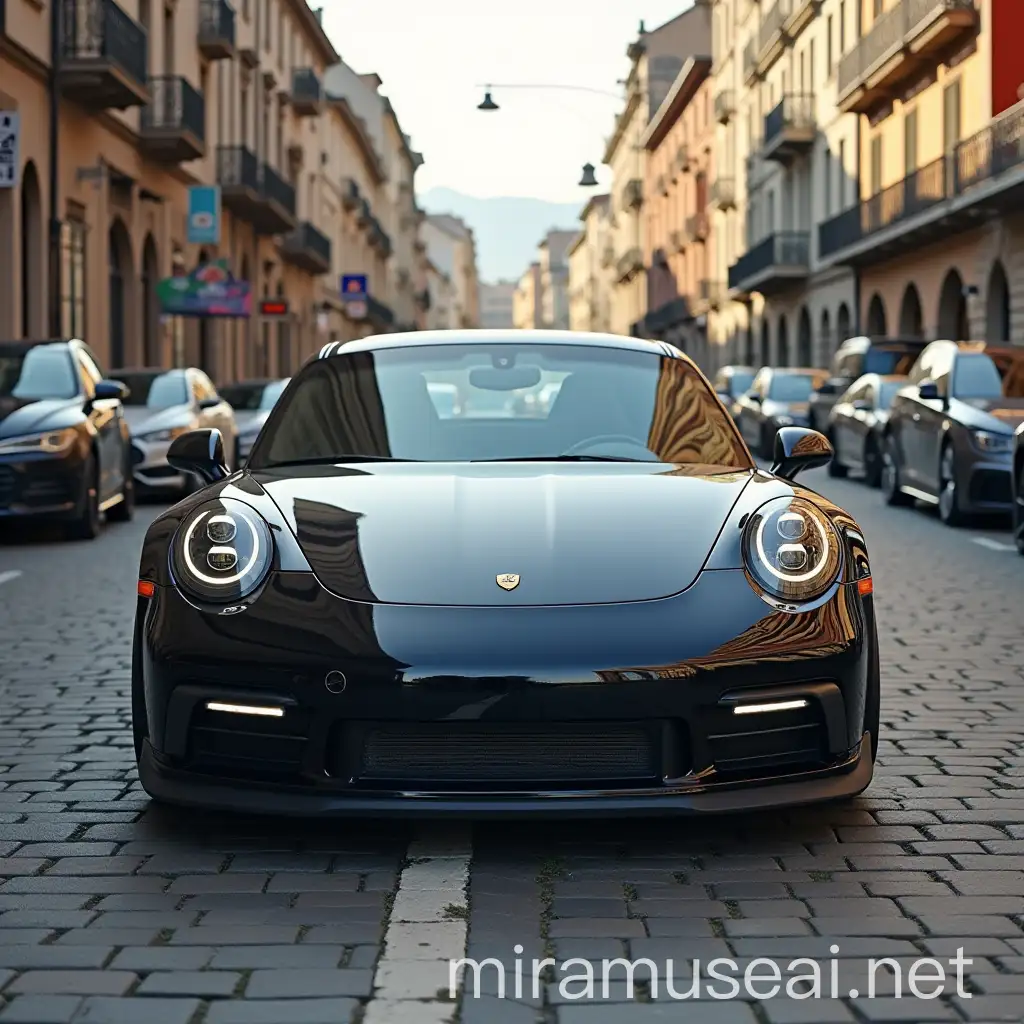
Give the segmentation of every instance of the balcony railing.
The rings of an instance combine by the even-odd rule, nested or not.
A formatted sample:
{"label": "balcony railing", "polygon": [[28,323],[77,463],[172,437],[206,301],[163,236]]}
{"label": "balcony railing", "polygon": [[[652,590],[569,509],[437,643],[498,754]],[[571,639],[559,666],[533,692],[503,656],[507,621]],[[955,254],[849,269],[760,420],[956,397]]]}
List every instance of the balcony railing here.
{"label": "balcony railing", "polygon": [[293,110],[299,116],[314,116],[319,112],[323,95],[322,85],[314,69],[306,67],[293,70],[291,82],[290,99]]}
{"label": "balcony railing", "polygon": [[331,269],[332,248],[330,239],[309,222],[301,221],[297,227],[281,238],[279,248],[283,259],[313,274],[323,274]]}
{"label": "balcony railing", "polygon": [[342,200],[344,208],[349,211],[356,209],[360,201],[361,197],[360,189],[358,183],[353,178],[348,178],[343,181]]}
{"label": "balcony railing", "polygon": [[237,192],[248,192],[257,198],[260,190],[260,177],[259,162],[255,154],[246,146],[218,146],[216,156],[216,171],[217,181],[221,188],[225,205],[229,204],[229,196]]}
{"label": "balcony railing", "polygon": [[61,42],[61,83],[64,92],[81,104],[101,108],[123,109],[144,104],[148,99],[147,77],[148,43],[146,31],[113,0],[56,0],[63,3],[63,30]]}
{"label": "balcony railing", "polygon": [[623,207],[627,209],[632,208],[639,208],[643,202],[643,182],[639,179],[631,179],[625,186],[623,192]]}
{"label": "balcony railing", "polygon": [[810,237],[808,232],[785,231],[770,235],[745,253],[729,269],[728,285],[730,289],[742,292],[758,292],[770,294],[805,277],[809,271],[810,248]]}
{"label": "balcony railing", "polygon": [[816,133],[815,100],[814,95],[787,94],[766,116],[764,122],[764,140],[761,152],[763,158],[786,162],[807,151],[813,144]]}
{"label": "balcony railing", "polygon": [[735,95],[732,89],[724,89],[716,94],[714,98],[714,112],[716,120],[720,123],[727,123],[734,113],[736,108]]}
{"label": "balcony railing", "polygon": [[255,227],[258,233],[272,235],[286,233],[295,227],[295,189],[268,165],[260,163],[256,155],[246,146],[220,146],[216,154],[217,181],[221,188],[222,202],[226,208]]}
{"label": "balcony railing", "polygon": [[839,63],[837,98],[841,111],[867,112],[890,96],[892,90],[912,75],[923,72],[928,61],[934,60],[958,38],[974,28],[979,21],[975,0],[901,0],[879,16],[868,32]]}
{"label": "balcony railing", "polygon": [[389,306],[371,295],[367,299],[367,308],[368,318],[373,326],[377,328],[386,330],[391,328],[395,321],[395,315]]}
{"label": "balcony railing", "polygon": [[736,203],[736,191],[734,179],[720,176],[712,181],[710,189],[710,199],[713,206],[724,210],[734,208]]}
{"label": "balcony railing", "polygon": [[140,121],[140,144],[152,159],[177,163],[197,159],[205,155],[205,101],[203,95],[181,76],[160,76],[150,80],[151,100],[142,110]]}
{"label": "balcony railing", "polygon": [[296,207],[296,192],[294,186],[287,182],[276,170],[265,163],[262,168],[261,182],[262,186],[261,191],[263,196],[266,201],[279,207],[290,219],[294,220]]}
{"label": "balcony railing", "polygon": [[201,53],[209,60],[231,59],[235,53],[236,31],[235,11],[226,0],[200,0],[199,14],[198,44]]}

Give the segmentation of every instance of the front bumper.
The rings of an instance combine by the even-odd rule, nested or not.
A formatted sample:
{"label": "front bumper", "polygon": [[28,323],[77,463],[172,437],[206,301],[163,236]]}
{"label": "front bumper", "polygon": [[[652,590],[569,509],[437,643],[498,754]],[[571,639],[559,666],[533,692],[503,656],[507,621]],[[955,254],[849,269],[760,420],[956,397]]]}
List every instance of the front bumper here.
{"label": "front bumper", "polygon": [[137,438],[133,438],[131,444],[132,469],[134,481],[139,488],[149,491],[164,492],[181,492],[186,486],[188,481],[185,475],[171,467],[167,460],[167,454],[171,441],[150,442]]}
{"label": "front bumper", "polygon": [[964,460],[958,468],[961,506],[965,512],[981,514],[992,513],[1000,514],[1012,512],[1014,507],[1012,453],[994,455],[977,453],[972,449],[968,460]]}
{"label": "front bumper", "polygon": [[60,517],[74,515],[81,501],[83,493],[82,473],[84,462],[76,450],[58,455],[42,454],[11,456],[0,456],[0,519],[33,516]]}
{"label": "front bumper", "polygon": [[[352,604],[327,593],[310,573],[279,573],[246,613],[212,615],[194,608],[169,586],[140,603],[135,658],[147,705],[148,739],[139,765],[146,791],[170,802],[221,809],[321,815],[499,816],[710,813],[782,806],[840,798],[862,791],[871,779],[870,745],[864,746],[865,710],[872,672],[875,628],[871,601],[846,584],[820,609],[795,615],[773,611],[756,597],[741,570],[706,571],[690,589],[673,598],[629,605],[549,608],[435,608]],[[281,708],[281,718],[255,717],[206,709],[207,702]],[[801,708],[737,715],[736,705],[801,700]]]}

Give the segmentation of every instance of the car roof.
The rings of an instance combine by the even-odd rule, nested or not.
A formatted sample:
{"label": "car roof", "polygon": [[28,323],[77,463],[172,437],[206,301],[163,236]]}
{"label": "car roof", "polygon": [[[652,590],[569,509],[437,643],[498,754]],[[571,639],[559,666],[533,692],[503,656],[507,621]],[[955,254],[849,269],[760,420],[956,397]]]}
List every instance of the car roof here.
{"label": "car roof", "polygon": [[783,374],[806,375],[823,375],[828,374],[826,370],[820,368],[806,367],[775,367],[770,369],[774,373]]}
{"label": "car roof", "polygon": [[150,374],[155,377],[167,374],[185,374],[189,368],[128,367],[121,367],[108,371],[112,374],[122,374],[143,375]]}
{"label": "car roof", "polygon": [[747,365],[735,364],[731,364],[721,368],[719,372],[726,374],[733,374],[737,372],[754,372],[754,367]]}
{"label": "car roof", "polygon": [[856,349],[865,350],[872,347],[884,348],[888,346],[902,347],[907,346],[925,348],[930,342],[926,339],[911,337],[858,336],[844,340],[836,351]]}
{"label": "car roof", "polygon": [[401,332],[384,335],[376,335],[353,341],[328,343],[319,352],[318,359],[327,359],[339,354],[434,345],[451,345],[475,343],[529,345],[573,345],[638,351],[690,361],[682,351],[666,343],[612,334],[548,330],[482,329]]}

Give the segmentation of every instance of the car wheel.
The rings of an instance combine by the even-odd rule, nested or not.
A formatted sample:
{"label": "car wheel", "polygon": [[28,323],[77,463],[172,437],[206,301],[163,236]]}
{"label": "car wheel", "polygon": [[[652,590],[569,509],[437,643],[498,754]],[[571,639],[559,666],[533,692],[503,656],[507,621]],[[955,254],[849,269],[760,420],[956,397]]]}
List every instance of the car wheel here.
{"label": "car wheel", "polygon": [[881,487],[886,504],[892,506],[909,506],[913,500],[901,490],[899,462],[899,458],[894,440],[890,437],[885,440],[882,456]]}
{"label": "car wheel", "polygon": [[101,520],[99,492],[99,468],[95,454],[90,454],[83,469],[82,482],[81,510],[78,516],[69,526],[68,532],[71,538],[91,540],[99,535],[101,528]]}
{"label": "car wheel", "polygon": [[122,489],[122,500],[110,509],[107,516],[110,521],[121,522],[128,522],[132,520],[134,514],[135,500],[135,490],[131,464],[129,455],[126,453],[125,459],[124,482]]}
{"label": "car wheel", "polygon": [[1021,503],[1024,499],[1024,466],[1022,464],[1016,486],[1014,497],[1013,530],[1016,546],[1019,554],[1024,557],[1024,507]]}
{"label": "car wheel", "polygon": [[[842,464],[838,461],[838,457],[834,454],[832,459],[828,464],[828,475],[833,478],[846,478],[848,474],[848,467]],[[836,450],[834,436],[828,435],[828,440],[832,445],[834,453]]]}
{"label": "car wheel", "polygon": [[877,438],[874,434],[869,434],[864,446],[863,460],[865,481],[868,486],[874,488],[880,487],[883,467],[882,455]]}
{"label": "car wheel", "polygon": [[955,453],[952,445],[947,443],[943,448],[940,462],[939,499],[939,515],[942,522],[951,527],[962,526],[966,518],[960,509],[956,475]]}

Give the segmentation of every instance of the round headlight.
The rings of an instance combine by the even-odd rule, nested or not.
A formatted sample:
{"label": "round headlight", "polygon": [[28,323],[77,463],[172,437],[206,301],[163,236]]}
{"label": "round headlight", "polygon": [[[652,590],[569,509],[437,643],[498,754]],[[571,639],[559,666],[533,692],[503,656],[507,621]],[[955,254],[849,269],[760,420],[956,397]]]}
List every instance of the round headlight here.
{"label": "round headlight", "polygon": [[743,548],[745,565],[754,582],[770,595],[782,601],[797,603],[813,601],[825,594],[838,578],[842,563],[842,545],[838,534],[830,519],[809,500],[797,497],[785,497],[771,500],[753,513],[744,527]]}
{"label": "round headlight", "polygon": [[176,583],[188,594],[199,600],[219,603],[236,601],[252,593],[265,579],[273,563],[274,547],[271,531],[264,519],[248,505],[231,498],[220,498],[200,504],[179,526],[171,545],[171,564]]}

